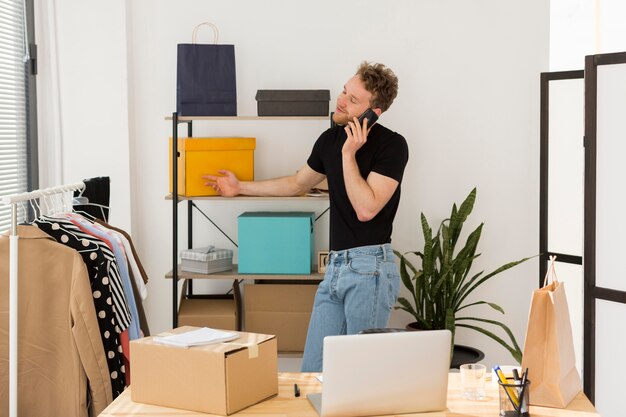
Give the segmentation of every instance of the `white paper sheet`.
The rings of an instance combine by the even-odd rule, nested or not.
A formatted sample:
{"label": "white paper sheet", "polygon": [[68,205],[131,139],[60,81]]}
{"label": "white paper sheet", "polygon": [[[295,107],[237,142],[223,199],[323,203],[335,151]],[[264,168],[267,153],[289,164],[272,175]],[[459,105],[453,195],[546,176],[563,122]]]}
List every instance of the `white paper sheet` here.
{"label": "white paper sheet", "polygon": [[204,345],[230,341],[234,340],[238,338],[238,333],[234,332],[227,332],[210,328],[204,327],[199,329],[180,334],[164,336],[158,336],[154,337],[154,341],[163,344],[181,347],[187,347]]}

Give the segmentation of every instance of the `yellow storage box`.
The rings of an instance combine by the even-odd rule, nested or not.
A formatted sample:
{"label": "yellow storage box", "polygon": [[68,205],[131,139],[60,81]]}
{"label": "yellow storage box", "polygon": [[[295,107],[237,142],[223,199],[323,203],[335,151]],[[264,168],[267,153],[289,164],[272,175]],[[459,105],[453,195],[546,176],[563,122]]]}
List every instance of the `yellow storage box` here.
{"label": "yellow storage box", "polygon": [[[202,176],[207,174],[218,175],[218,170],[224,169],[232,171],[242,181],[254,181],[254,151],[256,142],[255,138],[233,137],[223,138],[178,138],[178,145],[179,158],[178,163],[178,195],[192,197],[218,195],[211,187],[205,186]],[[170,139],[169,145],[170,177],[170,193],[172,193],[172,173],[171,154],[172,144]]]}

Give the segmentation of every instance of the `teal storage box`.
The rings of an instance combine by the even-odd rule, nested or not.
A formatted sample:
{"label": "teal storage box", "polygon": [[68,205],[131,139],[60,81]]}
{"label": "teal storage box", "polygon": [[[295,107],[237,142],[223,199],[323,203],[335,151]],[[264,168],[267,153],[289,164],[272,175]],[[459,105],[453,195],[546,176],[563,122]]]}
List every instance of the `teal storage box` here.
{"label": "teal storage box", "polygon": [[314,238],[313,227],[315,216],[314,212],[245,212],[238,217],[238,253],[239,273],[246,274],[310,274],[313,266]]}

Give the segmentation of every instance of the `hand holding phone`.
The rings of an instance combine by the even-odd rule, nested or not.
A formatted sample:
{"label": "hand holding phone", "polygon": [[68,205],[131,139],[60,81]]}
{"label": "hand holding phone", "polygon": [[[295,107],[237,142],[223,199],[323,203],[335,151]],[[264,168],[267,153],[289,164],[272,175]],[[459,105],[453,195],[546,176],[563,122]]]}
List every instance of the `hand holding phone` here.
{"label": "hand holding phone", "polygon": [[[367,136],[372,125],[377,121],[378,117],[374,111],[370,107],[358,117],[356,125],[352,122],[348,122],[350,124],[344,127],[347,133],[347,139],[342,148],[342,152],[354,155],[367,141]],[[367,119],[367,129],[364,128],[364,119]]]}
{"label": "hand holding phone", "polygon": [[358,120],[361,126],[363,125],[365,119],[367,118],[368,122],[368,128],[372,126],[378,119],[378,115],[370,108],[369,107],[366,111],[361,114],[358,118]]}

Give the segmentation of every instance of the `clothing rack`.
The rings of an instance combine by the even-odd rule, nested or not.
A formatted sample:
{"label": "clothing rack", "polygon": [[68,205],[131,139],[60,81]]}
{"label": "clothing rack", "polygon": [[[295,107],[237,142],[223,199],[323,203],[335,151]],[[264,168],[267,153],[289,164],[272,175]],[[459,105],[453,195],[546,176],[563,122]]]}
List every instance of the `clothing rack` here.
{"label": "clothing rack", "polygon": [[40,198],[44,199],[53,195],[66,193],[84,189],[86,185],[82,182],[64,185],[18,194],[6,196],[2,198],[2,204],[11,205],[11,226],[9,238],[9,250],[10,254],[9,263],[9,417],[17,417],[18,381],[18,305],[18,243],[19,237],[17,234],[17,203],[24,202]]}

